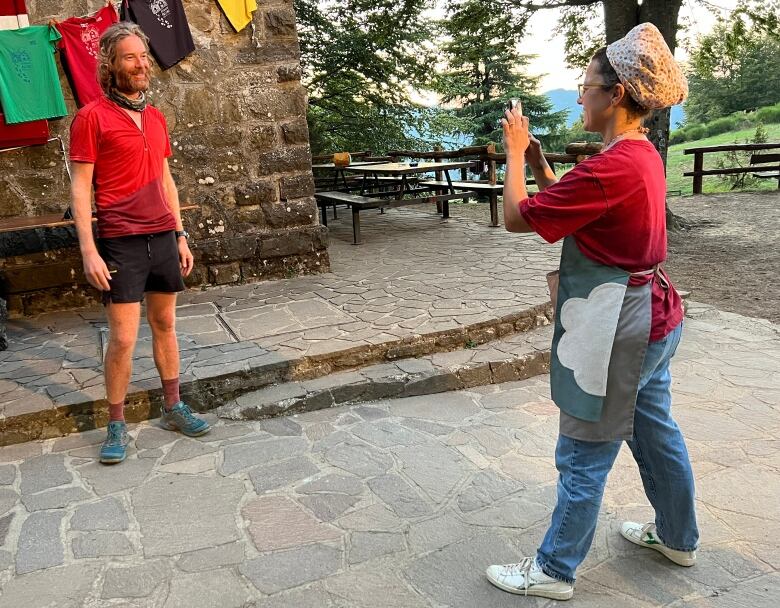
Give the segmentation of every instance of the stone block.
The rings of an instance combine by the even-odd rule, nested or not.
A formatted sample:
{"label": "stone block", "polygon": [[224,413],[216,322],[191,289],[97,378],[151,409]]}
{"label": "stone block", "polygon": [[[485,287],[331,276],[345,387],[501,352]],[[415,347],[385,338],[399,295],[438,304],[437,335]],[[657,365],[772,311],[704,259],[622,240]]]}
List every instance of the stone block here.
{"label": "stone block", "polygon": [[296,200],[289,200],[283,203],[270,202],[262,204],[262,208],[265,215],[267,225],[272,228],[290,228],[296,226],[308,226],[313,224],[317,215],[316,203],[314,198],[305,198]]}
{"label": "stone block", "polygon": [[308,125],[304,119],[298,119],[290,122],[283,123],[281,127],[284,140],[285,143],[293,145],[302,144],[308,144],[309,138]]}
{"label": "stone block", "polygon": [[17,608],[41,608],[53,606],[60,608],[75,608],[87,605],[87,597],[90,593],[95,582],[100,576],[101,565],[97,563],[79,563],[58,568],[33,573],[23,576],[16,576],[5,582],[2,591],[2,605]]}
{"label": "stone block", "polygon": [[[253,151],[269,150],[273,148],[278,144],[277,130],[274,124],[259,124],[254,126],[250,129],[249,136],[250,141]],[[308,136],[305,141],[295,142],[304,144],[308,143]]]}
{"label": "stone block", "polygon": [[217,285],[235,283],[241,280],[241,272],[239,262],[232,262],[227,264],[211,265],[209,267],[209,281]]}
{"label": "stone block", "polygon": [[260,41],[255,45],[239,53],[236,57],[237,64],[250,64],[261,65],[291,61],[298,61],[300,57],[300,47],[297,40],[284,40],[276,39],[272,41]]}
{"label": "stone block", "polygon": [[280,183],[280,196],[281,200],[286,201],[289,199],[296,199],[313,196],[315,191],[314,182],[311,172],[308,172],[303,174],[291,176],[283,176]]}
{"label": "stone block", "polygon": [[307,457],[301,456],[277,463],[259,467],[250,471],[250,478],[258,495],[270,490],[283,487],[314,475],[320,471]]}
{"label": "stone block", "polygon": [[348,561],[350,565],[361,563],[379,557],[394,553],[403,552],[406,548],[403,533],[376,532],[366,532],[356,531],[351,534],[348,553]]}
{"label": "stone block", "polygon": [[235,187],[235,196],[236,204],[240,206],[255,205],[265,205],[279,201],[279,195],[276,180],[266,179]]}
{"label": "stone block", "polygon": [[76,509],[71,519],[70,526],[71,530],[94,531],[113,531],[128,530],[129,520],[125,507],[117,497],[110,497],[94,503],[83,505]]}
{"label": "stone block", "polygon": [[275,173],[288,173],[298,171],[308,171],[311,167],[311,153],[308,145],[298,145],[273,150],[266,152],[262,152],[257,155],[258,171],[258,175],[265,176]]}
{"label": "stone block", "polygon": [[300,81],[301,77],[301,69],[299,63],[288,65],[284,65],[277,67],[277,80],[279,83],[295,81]]}
{"label": "stone block", "polygon": [[270,37],[292,37],[296,36],[296,22],[294,10],[279,8],[272,8],[265,13],[264,18],[264,23],[266,35]]}
{"label": "stone block", "polygon": [[72,542],[72,549],[75,558],[79,559],[129,555],[133,554],[133,548],[128,538],[123,534],[116,532],[98,533],[79,534]]}
{"label": "stone block", "polygon": [[295,587],[330,576],[341,569],[342,561],[342,549],[324,544],[314,544],[286,551],[281,551],[260,556],[241,565],[239,570],[245,576],[263,593],[270,594]]}
{"label": "stone block", "polygon": [[19,575],[60,565],[64,562],[64,549],[60,536],[60,526],[65,514],[61,512],[47,512],[43,511],[31,514],[24,522],[20,533],[16,555],[16,573]]}
{"label": "stone block", "polygon": [[185,572],[196,572],[215,569],[225,566],[239,564],[243,562],[245,558],[245,552],[244,545],[240,543],[231,543],[184,554],[180,557],[177,563],[178,568]]}
{"label": "stone block", "polygon": [[268,496],[255,499],[246,504],[242,510],[243,518],[249,522],[248,531],[256,547],[261,553],[304,545],[322,541],[337,540],[343,535],[341,531],[327,524],[322,523],[310,515],[289,498],[281,496]]}
{"label": "stone block", "polygon": [[119,598],[126,599],[147,597],[161,584],[165,581],[169,574],[169,567],[164,562],[147,562],[142,565],[126,567],[118,566],[109,566],[105,574],[101,596],[104,599]]}
{"label": "stone block", "polygon": [[[244,493],[244,484],[239,480],[217,477],[202,477],[191,475],[162,475],[133,490],[131,496],[135,515],[140,527],[144,556],[171,555],[196,550],[238,540],[240,535],[236,525],[235,513],[239,502]],[[210,514],[207,518],[202,517],[204,513]]]}
{"label": "stone block", "polygon": [[185,606],[189,608],[212,608],[216,606],[223,608],[242,608],[249,605],[250,596],[238,576],[230,570],[217,570],[195,574],[178,575],[172,579],[169,593],[163,608],[179,608]]}
{"label": "stone block", "polygon": [[21,494],[31,494],[70,483],[73,475],[64,467],[65,454],[49,454],[26,460],[20,465],[21,479]]}

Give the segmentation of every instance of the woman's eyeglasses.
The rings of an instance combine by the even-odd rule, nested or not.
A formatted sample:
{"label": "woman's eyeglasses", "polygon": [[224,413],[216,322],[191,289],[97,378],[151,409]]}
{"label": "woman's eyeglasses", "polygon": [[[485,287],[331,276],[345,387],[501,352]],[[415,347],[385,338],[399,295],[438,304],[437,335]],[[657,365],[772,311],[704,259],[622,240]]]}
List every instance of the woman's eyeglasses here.
{"label": "woman's eyeglasses", "polygon": [[587,89],[592,88],[606,88],[607,85],[600,83],[579,83],[577,87],[579,97],[582,97]]}

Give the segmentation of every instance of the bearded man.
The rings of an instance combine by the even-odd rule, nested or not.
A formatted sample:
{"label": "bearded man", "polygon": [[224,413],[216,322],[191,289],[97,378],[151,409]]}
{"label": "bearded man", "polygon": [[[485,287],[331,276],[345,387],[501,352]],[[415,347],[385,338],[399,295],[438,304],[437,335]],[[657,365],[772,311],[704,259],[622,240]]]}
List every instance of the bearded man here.
{"label": "bearded man", "polygon": [[[104,95],[80,109],[71,126],[72,206],[87,281],[102,293],[109,326],[109,343],[103,364],[109,415],[107,437],[100,450],[100,462],[113,463],[124,461],[129,438],[124,418],[124,404],[132,369],[132,358],[139,327],[142,301],[146,298],[146,317],[152,332],[154,360],[162,382],[165,404],[160,425],[192,437],[209,432],[209,424],[194,414],[179,397],[179,355],[175,327],[176,294],[184,289],[183,280],[193,269],[193,260],[182,225],[178,195],[167,160],[172,153],[164,114],[146,102],[151,70],[147,37],[136,24],[121,21],[105,31],[100,40],[97,75]],[[93,237],[91,203],[93,187],[97,220],[97,242]]]}

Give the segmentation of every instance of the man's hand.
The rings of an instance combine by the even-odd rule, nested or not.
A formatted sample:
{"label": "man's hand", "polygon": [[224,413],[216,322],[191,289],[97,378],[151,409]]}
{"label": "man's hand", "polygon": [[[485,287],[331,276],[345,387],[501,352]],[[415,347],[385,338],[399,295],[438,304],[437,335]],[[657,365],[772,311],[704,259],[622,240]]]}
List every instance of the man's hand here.
{"label": "man's hand", "polygon": [[183,277],[187,277],[192,271],[194,264],[194,259],[187,242],[186,238],[182,237],[177,239],[178,241],[178,247],[181,273]]}
{"label": "man's hand", "polygon": [[105,291],[110,291],[110,285],[111,275],[108,268],[103,259],[96,250],[86,254],[82,253],[84,273],[89,283],[98,290]]}

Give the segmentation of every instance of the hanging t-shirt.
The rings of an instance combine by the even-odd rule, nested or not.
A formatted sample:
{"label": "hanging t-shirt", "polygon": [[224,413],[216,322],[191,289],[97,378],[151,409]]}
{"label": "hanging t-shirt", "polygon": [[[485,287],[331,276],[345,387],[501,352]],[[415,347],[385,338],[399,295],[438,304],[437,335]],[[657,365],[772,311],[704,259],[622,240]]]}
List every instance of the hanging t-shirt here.
{"label": "hanging t-shirt", "polygon": [[134,22],[139,25],[149,39],[150,48],[157,62],[163,69],[167,69],[175,65],[196,49],[194,44],[181,0],[123,0],[121,15],[121,19]]}
{"label": "hanging t-shirt", "polygon": [[217,0],[220,7],[222,9],[233,28],[238,32],[245,28],[252,20],[252,14],[257,8],[257,4],[255,0]]}
{"label": "hanging t-shirt", "polygon": [[25,0],[0,0],[0,30],[10,30],[22,28],[29,26],[29,20],[25,4]]}
{"label": "hanging t-shirt", "polygon": [[98,11],[94,15],[85,18],[75,17],[68,18],[56,26],[62,37],[60,45],[62,63],[73,89],[79,107],[83,106],[102,95],[102,91],[97,78],[97,59],[99,51],[99,41],[102,34],[109,26],[118,21],[118,16],[113,5],[109,4]]}
{"label": "hanging t-shirt", "polygon": [[7,122],[11,124],[36,120],[62,117],[67,114],[54,56],[56,44],[62,36],[51,26],[31,26],[21,29],[0,31],[0,100]]}

